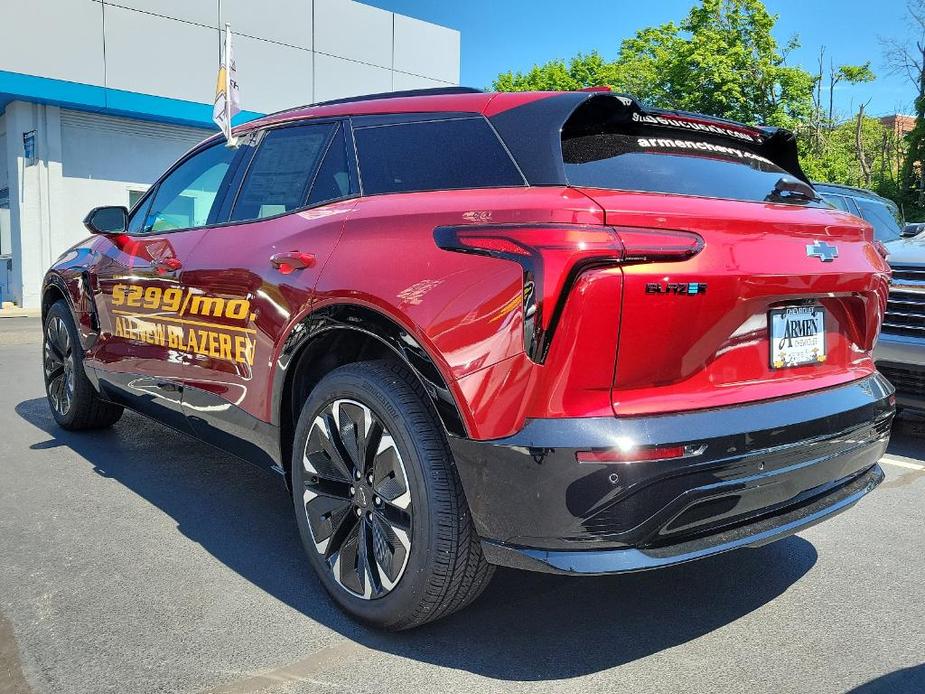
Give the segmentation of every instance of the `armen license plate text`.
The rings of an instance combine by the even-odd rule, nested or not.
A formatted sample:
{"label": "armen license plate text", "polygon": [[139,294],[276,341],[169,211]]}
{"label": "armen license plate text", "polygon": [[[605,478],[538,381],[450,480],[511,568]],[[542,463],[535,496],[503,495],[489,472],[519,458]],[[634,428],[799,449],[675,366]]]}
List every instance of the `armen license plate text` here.
{"label": "armen license plate text", "polygon": [[784,368],[810,364],[818,364],[826,361],[825,311],[820,305],[792,307],[771,310],[769,315],[770,339],[770,360],[772,368]]}

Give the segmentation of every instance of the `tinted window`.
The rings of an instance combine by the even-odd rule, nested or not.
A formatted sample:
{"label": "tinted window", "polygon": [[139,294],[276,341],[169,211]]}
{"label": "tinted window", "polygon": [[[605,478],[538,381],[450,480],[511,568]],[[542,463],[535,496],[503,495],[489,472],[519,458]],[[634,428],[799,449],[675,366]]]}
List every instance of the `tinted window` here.
{"label": "tinted window", "polygon": [[321,166],[314,179],[308,201],[308,205],[316,205],[328,201],[345,197],[350,194],[350,178],[346,153],[346,145],[343,128],[339,128],[329,146]]}
{"label": "tinted window", "polygon": [[860,198],[854,198],[864,219],[873,226],[875,238],[882,242],[895,241],[901,237],[901,229],[894,216],[893,212],[887,205],[871,200]]}
{"label": "tinted window", "polygon": [[362,181],[365,194],[525,185],[522,177],[487,122],[481,118],[462,119],[358,128],[355,133]]}
{"label": "tinted window", "polygon": [[774,195],[775,184],[788,173],[742,143],[696,136],[641,132],[637,134],[600,133],[571,137],[562,141],[567,180],[573,185],[622,190],[665,193],[754,201],[795,202],[807,204],[804,198],[787,198]]}
{"label": "tinted window", "polygon": [[313,177],[337,124],[320,124],[281,128],[268,131],[260,145],[248,170],[231,215],[231,220],[238,221],[263,218],[288,212],[305,206]]}
{"label": "tinted window", "polygon": [[145,214],[134,214],[130,228],[144,232],[157,232],[205,226],[209,221],[209,216],[219,191],[237,151],[220,143],[198,153],[183,162],[160,183]]}

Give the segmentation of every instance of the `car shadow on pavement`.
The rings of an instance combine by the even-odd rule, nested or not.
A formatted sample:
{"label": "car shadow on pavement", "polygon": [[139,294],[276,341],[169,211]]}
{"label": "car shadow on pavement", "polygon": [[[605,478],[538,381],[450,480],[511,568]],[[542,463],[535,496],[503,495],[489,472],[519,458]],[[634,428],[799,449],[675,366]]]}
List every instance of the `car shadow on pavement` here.
{"label": "car shadow on pavement", "polygon": [[609,577],[573,578],[500,569],[481,599],[460,613],[417,630],[395,634],[384,633],[356,624],[337,610],[314,575],[303,553],[291,509],[290,497],[278,478],[128,411],[115,427],[104,431],[77,433],[64,431],[54,423],[44,397],[20,402],[15,411],[25,420],[50,435],[48,440],[32,445],[33,450],[67,446],[91,464],[96,473],[118,481],[174,519],[178,530],[254,585],[307,616],[370,649],[503,680],[545,680],[571,678],[611,668],[696,639],[738,619],[777,598],[811,569],[818,557],[812,544],[796,536],[758,549],[740,551],[660,571]]}
{"label": "car shadow on pavement", "polygon": [[904,692],[915,693],[925,692],[925,663],[919,665],[897,670],[875,679],[851,690],[846,694],[899,694]]}

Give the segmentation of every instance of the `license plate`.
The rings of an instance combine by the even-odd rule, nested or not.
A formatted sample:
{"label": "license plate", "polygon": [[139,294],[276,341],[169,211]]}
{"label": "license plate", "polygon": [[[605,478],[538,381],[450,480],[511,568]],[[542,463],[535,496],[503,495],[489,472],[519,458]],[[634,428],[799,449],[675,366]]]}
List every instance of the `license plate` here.
{"label": "license plate", "polygon": [[795,306],[771,310],[769,314],[770,334],[770,360],[772,368],[786,368],[810,364],[820,364],[826,360],[825,311],[820,305]]}

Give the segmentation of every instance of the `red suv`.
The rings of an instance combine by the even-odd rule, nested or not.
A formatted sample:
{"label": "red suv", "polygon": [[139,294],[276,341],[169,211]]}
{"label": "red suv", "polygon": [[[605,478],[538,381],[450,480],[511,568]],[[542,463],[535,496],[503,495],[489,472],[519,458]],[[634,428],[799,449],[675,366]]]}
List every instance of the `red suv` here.
{"label": "red suv", "polygon": [[892,390],[871,359],[886,304],[890,272],[865,222],[822,203],[800,169],[793,134],[687,113],[647,109],[633,99],[604,92],[494,94],[455,88],[360,97],[277,113],[238,128],[234,148],[215,136],[189,152],[133,208],[97,207],[84,222],[95,235],[66,252],[46,275],[43,298],[45,379],[53,416],[67,430],[110,426],[126,406],[280,474],[291,488],[301,537],[321,581],[342,609],[361,619],[392,630],[412,627],[460,609],[479,595],[497,565],[568,574],[607,574],[660,567],[782,538],[846,509],[878,485],[894,407]]}

